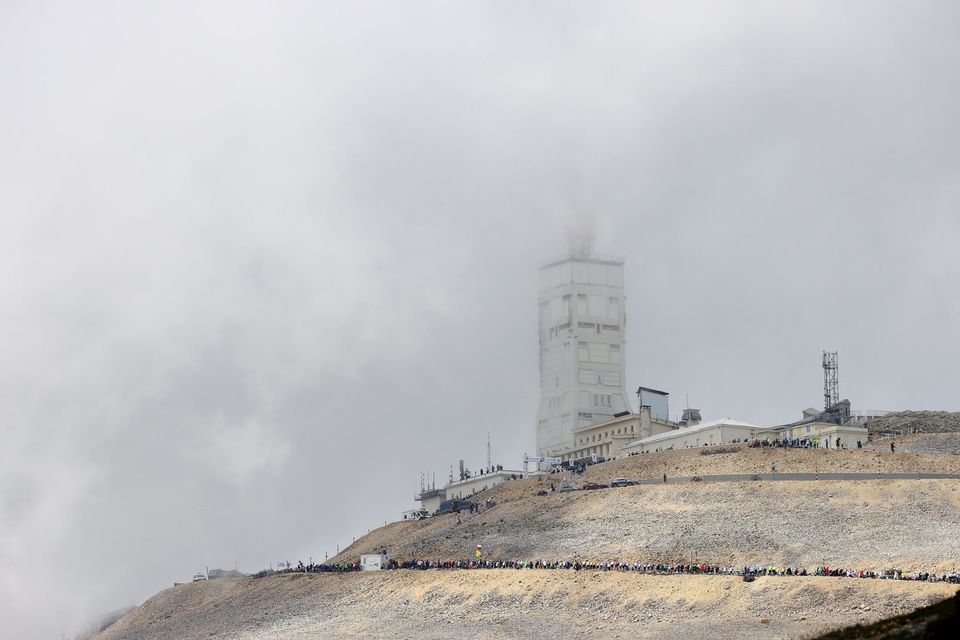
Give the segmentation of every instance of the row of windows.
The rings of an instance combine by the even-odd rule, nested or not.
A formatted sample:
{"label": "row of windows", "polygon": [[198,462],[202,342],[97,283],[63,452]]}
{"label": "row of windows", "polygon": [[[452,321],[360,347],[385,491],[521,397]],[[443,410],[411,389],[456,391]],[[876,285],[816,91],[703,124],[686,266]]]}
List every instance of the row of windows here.
{"label": "row of windows", "polygon": [[593,393],[593,407],[601,407],[612,408],[612,394]]}
{"label": "row of windows", "polygon": [[[620,298],[594,295],[578,294],[576,298],[576,315],[581,318],[603,318],[613,320],[620,320],[621,304]],[[568,322],[573,311],[571,295],[567,295],[540,303],[540,320],[542,328]],[[607,325],[619,327],[620,325]]]}
{"label": "row of windows", "polygon": [[563,459],[570,460],[575,460],[589,456],[592,454],[610,456],[610,444],[605,445],[594,446],[579,450],[569,454],[564,454]]}
{"label": "row of windows", "polygon": [[577,315],[580,317],[588,316],[614,319],[618,319],[620,315],[620,300],[616,297],[612,297],[593,295],[577,294]]}
{"label": "row of windows", "polygon": [[616,435],[632,433],[634,432],[634,425],[630,425],[628,431],[627,427],[617,428],[615,432],[612,430],[604,432],[602,436],[599,434],[595,434],[589,437],[580,438],[578,444],[582,445],[593,442],[603,441],[611,436]]}
{"label": "row of windows", "polygon": [[541,270],[540,275],[540,289],[545,290],[555,287],[572,283],[580,283],[618,287],[623,287],[623,267],[619,264],[608,264],[574,261],[570,260]]}
{"label": "row of windows", "polygon": [[599,363],[620,364],[621,360],[621,350],[620,345],[614,345],[603,343],[590,343],[583,341],[578,341],[578,360],[581,362],[592,362]]}
{"label": "row of windows", "polygon": [[600,372],[590,369],[579,369],[579,380],[580,384],[591,385],[599,385],[617,387],[621,387],[621,377],[619,372]]}

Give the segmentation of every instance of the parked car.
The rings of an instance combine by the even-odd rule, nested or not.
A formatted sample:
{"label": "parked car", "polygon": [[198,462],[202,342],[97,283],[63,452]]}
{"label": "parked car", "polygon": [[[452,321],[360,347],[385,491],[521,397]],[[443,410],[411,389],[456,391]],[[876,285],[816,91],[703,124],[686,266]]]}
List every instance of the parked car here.
{"label": "parked car", "polygon": [[576,488],[568,484],[565,484],[560,487],[558,491],[561,492],[569,492],[576,491]]}
{"label": "parked car", "polygon": [[609,485],[605,484],[598,483],[592,482],[586,482],[582,485],[582,489],[587,490],[593,490],[609,488]]}
{"label": "parked car", "polygon": [[638,485],[639,482],[625,478],[616,478],[611,481],[610,486],[613,487],[621,487]]}
{"label": "parked car", "polygon": [[444,500],[440,505],[435,513],[437,515],[453,512],[465,511],[469,511],[474,504],[468,500]]}

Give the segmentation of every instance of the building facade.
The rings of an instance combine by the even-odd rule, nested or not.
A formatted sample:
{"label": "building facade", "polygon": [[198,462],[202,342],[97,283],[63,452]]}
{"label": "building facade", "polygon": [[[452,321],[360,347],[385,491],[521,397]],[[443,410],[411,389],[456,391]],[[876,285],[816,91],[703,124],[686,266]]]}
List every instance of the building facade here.
{"label": "building facade", "polygon": [[444,489],[447,499],[466,499],[475,494],[492,488],[513,478],[523,478],[523,472],[516,470],[500,470],[468,477],[463,480],[450,483]]}
{"label": "building facade", "polygon": [[867,429],[858,426],[816,422],[792,426],[764,427],[727,418],[698,424],[656,434],[632,442],[620,448],[620,455],[625,455],[663,451],[769,439],[808,440],[815,446],[825,448],[837,448],[837,438],[842,448],[857,448],[857,442],[867,443]]}
{"label": "building facade", "polygon": [[575,429],[610,420],[616,415],[630,410],[625,389],[624,345],[626,320],[624,306],[623,259],[579,255],[573,256],[544,266],[540,271],[539,314],[540,375],[541,398],[537,418],[537,455],[560,455],[570,447]]}
{"label": "building facade", "polygon": [[595,457],[601,457],[608,460],[621,457],[629,453],[628,445],[650,436],[675,431],[678,427],[677,423],[655,418],[651,415],[651,406],[642,406],[639,414],[631,414],[603,422],[575,429],[573,433],[573,448],[560,455],[562,460],[573,462]]}
{"label": "building facade", "polygon": [[425,510],[431,514],[435,512],[443,501],[447,499],[447,494],[444,488],[439,489],[433,488],[431,489],[425,489],[415,496],[415,500],[419,501],[421,505],[421,509]]}

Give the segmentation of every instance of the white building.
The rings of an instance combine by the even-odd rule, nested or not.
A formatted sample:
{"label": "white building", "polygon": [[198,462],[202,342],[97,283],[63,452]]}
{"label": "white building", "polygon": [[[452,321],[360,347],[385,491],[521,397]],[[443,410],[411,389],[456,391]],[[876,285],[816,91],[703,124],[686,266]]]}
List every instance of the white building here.
{"label": "white building", "polygon": [[386,554],[362,554],[360,563],[361,571],[375,571],[384,570],[389,568],[389,556]]}
{"label": "white building", "polygon": [[769,428],[725,418],[725,419],[711,421],[650,436],[624,446],[621,450],[621,455],[705,446],[765,437],[770,432]]}
{"label": "white building", "polygon": [[834,448],[838,437],[844,448],[855,448],[858,440],[864,443],[867,441],[867,429],[859,426],[814,422],[789,426],[766,427],[724,418],[645,437],[620,448],[620,455],[625,455],[714,445],[748,441],[755,439],[784,439],[809,440],[817,446]]}
{"label": "white building", "polygon": [[446,499],[467,499],[474,494],[494,487],[511,479],[511,476],[518,478],[524,477],[522,471],[512,470],[501,470],[472,476],[463,480],[450,483],[444,488]]}
{"label": "white building", "polygon": [[868,439],[868,431],[866,427],[861,427],[855,422],[849,422],[843,425],[821,422],[807,423],[775,428],[760,437],[782,438],[803,440],[807,439],[823,448],[835,448],[837,445],[836,441],[839,437],[841,446],[848,449],[856,448],[858,440],[865,444]]}
{"label": "white building", "polygon": [[416,495],[414,499],[420,502],[421,508],[431,514],[435,512],[443,501],[447,499],[446,489],[426,488]]}
{"label": "white building", "polygon": [[666,420],[654,419],[651,414],[651,407],[646,405],[641,407],[639,414],[630,414],[592,425],[578,428],[573,431],[573,447],[561,454],[561,460],[574,462],[589,458],[602,457],[609,460],[631,453],[634,449],[626,449],[629,445],[649,436],[678,430],[678,424]]}
{"label": "white building", "polygon": [[539,314],[541,399],[537,419],[537,455],[558,455],[571,446],[575,429],[612,419],[615,415],[630,410],[625,389],[624,345],[625,321],[622,259],[597,257],[575,252],[571,257],[544,266],[540,272]]}

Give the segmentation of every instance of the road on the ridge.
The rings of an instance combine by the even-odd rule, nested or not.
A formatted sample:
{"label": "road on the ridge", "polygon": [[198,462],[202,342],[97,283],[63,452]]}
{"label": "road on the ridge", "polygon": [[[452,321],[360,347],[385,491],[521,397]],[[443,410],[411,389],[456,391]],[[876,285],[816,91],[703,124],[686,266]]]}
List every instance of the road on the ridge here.
{"label": "road on the ridge", "polygon": [[[785,473],[775,472],[758,474],[721,474],[711,475],[667,477],[666,483],[701,482],[733,482],[756,481],[808,481],[829,480],[833,481],[842,480],[917,480],[940,479],[960,479],[960,474],[932,473],[875,473],[863,472],[797,473]],[[664,484],[662,478],[643,479],[638,482],[644,485]]]}

